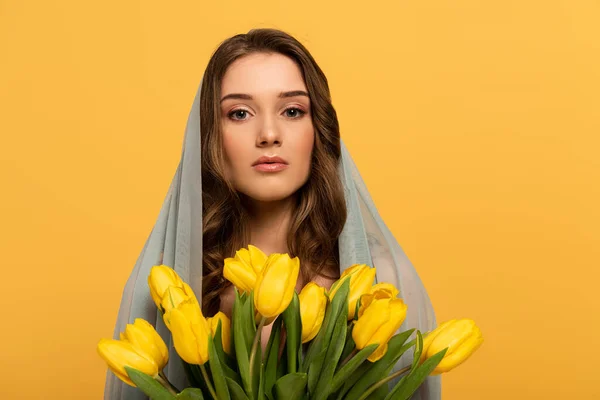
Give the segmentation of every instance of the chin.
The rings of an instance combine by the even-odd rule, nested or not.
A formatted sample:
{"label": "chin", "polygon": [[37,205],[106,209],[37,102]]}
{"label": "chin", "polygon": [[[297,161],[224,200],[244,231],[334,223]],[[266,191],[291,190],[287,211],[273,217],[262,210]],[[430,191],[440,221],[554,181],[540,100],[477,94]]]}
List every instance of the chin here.
{"label": "chin", "polygon": [[287,199],[295,193],[295,191],[283,190],[254,190],[243,193],[251,199],[255,201],[264,202],[275,202]]}
{"label": "chin", "polygon": [[237,190],[252,200],[260,202],[275,202],[284,200],[294,195],[301,186],[302,185],[292,185],[288,182],[272,182],[268,183],[264,182],[257,182],[252,185],[243,185],[243,187],[238,187]]}

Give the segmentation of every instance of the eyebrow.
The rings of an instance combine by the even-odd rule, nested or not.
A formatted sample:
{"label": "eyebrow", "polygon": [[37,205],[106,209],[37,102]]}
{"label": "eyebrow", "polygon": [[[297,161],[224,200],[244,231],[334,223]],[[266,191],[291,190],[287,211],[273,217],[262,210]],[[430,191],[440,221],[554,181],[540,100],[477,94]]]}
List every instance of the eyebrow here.
{"label": "eyebrow", "polygon": [[[302,90],[296,90],[292,91],[282,92],[277,96],[280,98],[285,98],[299,96],[304,96],[309,97],[308,93]],[[227,99],[237,99],[252,100],[253,98],[251,95],[242,93],[232,93],[223,97],[220,101],[221,103]]]}

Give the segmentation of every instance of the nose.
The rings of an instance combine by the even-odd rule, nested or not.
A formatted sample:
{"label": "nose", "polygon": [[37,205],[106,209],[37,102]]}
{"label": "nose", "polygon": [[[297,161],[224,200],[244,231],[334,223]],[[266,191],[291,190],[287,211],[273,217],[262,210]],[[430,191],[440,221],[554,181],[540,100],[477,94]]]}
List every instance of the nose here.
{"label": "nose", "polygon": [[282,143],[282,140],[280,132],[273,118],[266,117],[263,123],[257,136],[257,141],[256,145],[259,147],[267,147],[275,145],[279,147]]}

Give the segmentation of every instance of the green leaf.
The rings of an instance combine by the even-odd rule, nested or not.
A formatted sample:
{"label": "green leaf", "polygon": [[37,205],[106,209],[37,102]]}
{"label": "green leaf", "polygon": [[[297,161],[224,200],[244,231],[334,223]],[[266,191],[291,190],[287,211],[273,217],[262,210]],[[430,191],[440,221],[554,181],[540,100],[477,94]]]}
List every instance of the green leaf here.
{"label": "green leaf", "polygon": [[417,337],[416,340],[416,344],[414,352],[412,365],[411,370],[414,370],[415,368],[418,364],[419,363],[423,348],[423,338],[419,330],[418,329],[416,333]]}
{"label": "green leaf", "polygon": [[222,321],[218,320],[217,328],[214,335],[213,339],[215,347],[216,350],[220,360],[224,360],[225,358],[225,352],[223,347],[222,332]]}
{"label": "green leaf", "polygon": [[319,332],[310,345],[301,370],[303,372],[307,372],[309,367],[318,369],[312,372],[319,374],[322,367],[322,365],[313,363],[313,358],[321,353],[322,348],[329,346],[333,332],[335,326],[340,312],[344,309],[347,316],[348,303],[349,283],[350,279],[345,279],[336,294],[332,302],[329,302],[326,309],[326,312],[322,326]]}
{"label": "green leaf", "polygon": [[260,381],[258,389],[258,393],[257,400],[263,400],[265,399],[265,395],[264,380],[265,382],[264,375],[264,364],[262,361],[260,364]]}
{"label": "green leaf", "polygon": [[309,393],[315,393],[320,374],[322,364],[327,354],[327,348],[323,348],[320,354],[315,357],[314,358],[308,370],[308,383]]}
{"label": "green leaf", "polygon": [[357,380],[365,374],[373,365],[369,362],[360,365],[350,377],[350,378],[345,381],[342,389],[338,391],[336,399],[341,400],[345,399],[344,395],[347,393]]}
{"label": "green leaf", "polygon": [[[234,371],[235,365],[235,361],[225,352],[223,347],[222,328],[222,321],[218,320],[218,325],[213,338],[216,350],[224,370],[225,374],[233,379],[239,380],[238,374]],[[229,337],[230,343],[232,343],[232,339]]]}
{"label": "green leaf", "polygon": [[253,376],[250,377],[252,382],[252,387],[254,399],[260,399],[259,390],[261,383],[261,377],[262,371],[261,373],[262,363],[262,347],[260,341],[259,341],[257,346],[256,353],[254,360],[253,372]]}
{"label": "green leaf", "polygon": [[[332,338],[331,342],[327,342],[327,354],[324,361],[314,395],[313,400],[322,400],[327,399],[332,392],[332,382],[334,373],[339,361],[345,342],[345,337],[347,330],[347,307],[340,310],[331,338]],[[343,285],[340,289],[341,291],[344,287]]]}
{"label": "green leaf", "polygon": [[384,400],[388,393],[389,393],[389,389],[387,385],[382,385],[376,390],[368,396],[366,400]]}
{"label": "green leaf", "polygon": [[288,374],[278,379],[274,386],[275,398],[278,400],[295,400],[302,399],[306,392],[307,378],[307,374],[297,372]]}
{"label": "green leaf", "polygon": [[346,359],[355,349],[356,348],[355,343],[352,337],[352,332],[354,325],[354,323],[349,323],[347,329],[346,340],[345,344],[344,349],[340,358],[342,360],[346,360]]}
{"label": "green leaf", "polygon": [[318,333],[314,339],[310,343],[308,349],[304,358],[300,372],[307,372],[315,357],[320,354],[323,346],[323,340],[325,336],[325,331],[328,324],[331,318],[332,312],[332,307],[330,303],[328,303],[322,325]]}
{"label": "green leaf", "polygon": [[273,325],[266,350],[265,383],[265,392],[270,395],[273,386],[277,379],[277,370],[278,356],[281,339],[281,328],[282,318],[278,317],[273,323]]}
{"label": "green leaf", "polygon": [[302,329],[299,299],[297,293],[294,291],[292,300],[289,305],[283,313],[283,319],[286,331],[286,348],[288,356],[287,358],[288,364],[288,372],[291,373],[297,372],[298,368],[299,355],[301,356],[302,351],[301,346],[301,337]]}
{"label": "green leaf", "polygon": [[129,377],[141,391],[153,400],[172,400],[177,398],[172,394],[157,381],[152,377],[136,369],[126,366],[125,369]]}
{"label": "green leaf", "polygon": [[[197,383],[199,384],[196,387],[200,388],[205,396],[210,396],[210,393],[206,382],[201,371],[200,365],[196,364],[190,364],[190,368]],[[208,364],[205,364],[205,367],[208,368]]]}
{"label": "green leaf", "polygon": [[283,351],[278,362],[277,369],[277,379],[279,379],[283,376],[286,375],[287,361],[287,353]]}
{"label": "green leaf", "polygon": [[232,400],[249,400],[247,396],[242,388],[237,382],[232,379],[226,376],[226,380]]}
{"label": "green leaf", "polygon": [[[415,369],[411,370],[410,374],[402,379],[385,398],[387,400],[408,400],[441,361],[444,357],[448,349],[447,347],[426,360],[425,362]],[[418,332],[418,336],[420,336],[420,332]]]}
{"label": "green leaf", "polygon": [[373,344],[366,347],[360,351],[335,373],[331,385],[332,389],[330,390],[335,393],[341,386],[360,365],[378,348],[378,344]]}
{"label": "green leaf", "polygon": [[249,393],[251,397],[252,387],[249,368],[249,349],[246,342],[243,325],[244,325],[243,304],[236,298],[233,308],[233,332],[236,358],[242,383],[246,393]]}
{"label": "green leaf", "polygon": [[215,389],[218,396],[220,400],[230,399],[226,381],[222,366],[220,361],[211,335],[208,335],[209,347],[208,346],[209,360],[209,364],[211,368],[212,376]]}
{"label": "green leaf", "polygon": [[242,309],[243,316],[243,320],[242,325],[247,348],[249,353],[253,343],[254,338],[256,331],[255,315],[254,302],[254,292],[252,291],[249,295]]}
{"label": "green leaf", "polygon": [[184,400],[204,400],[204,398],[201,390],[197,388],[186,388],[176,396],[177,399]]}
{"label": "green leaf", "polygon": [[199,387],[201,380],[199,381],[194,373],[193,369],[192,371],[192,366],[183,360],[181,360],[183,365],[184,370],[188,379],[188,380],[193,387]]}
{"label": "green leaf", "polygon": [[329,344],[340,313],[343,312],[346,316],[346,320],[347,322],[348,308],[348,301],[350,278],[344,280],[331,303],[332,311],[332,315],[325,332],[324,341],[325,344]]}
{"label": "green leaf", "polygon": [[355,382],[346,396],[343,400],[357,400],[363,395],[370,386],[387,376],[391,370],[400,358],[413,344],[412,342],[405,344],[406,341],[415,330],[411,329],[393,336],[388,343],[388,348],[384,356],[371,365],[363,374],[350,379],[350,383]]}

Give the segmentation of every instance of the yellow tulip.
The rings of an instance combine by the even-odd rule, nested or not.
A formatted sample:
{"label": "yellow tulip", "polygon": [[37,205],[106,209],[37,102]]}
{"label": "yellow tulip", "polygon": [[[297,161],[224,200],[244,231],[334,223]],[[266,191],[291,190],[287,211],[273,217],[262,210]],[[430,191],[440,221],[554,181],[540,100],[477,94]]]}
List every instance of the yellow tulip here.
{"label": "yellow tulip", "polygon": [[159,370],[162,370],[169,360],[169,355],[167,347],[164,341],[152,325],[145,320],[140,318],[136,318],[133,324],[127,324],[124,332],[120,333],[120,339],[123,341],[127,341],[132,344],[135,348],[142,350],[145,353],[149,354],[152,358],[157,363]]}
{"label": "yellow tulip", "polygon": [[372,362],[379,360],[387,352],[388,342],[400,327],[406,317],[407,307],[405,303],[401,299],[385,297],[386,298],[373,298],[356,322],[352,332],[352,336],[357,349],[362,349],[367,346],[373,344],[379,344],[378,348],[367,359]]}
{"label": "yellow tulip", "polygon": [[253,267],[242,261],[235,258],[225,258],[224,263],[223,274],[224,278],[231,282],[236,288],[242,292],[249,292],[253,290],[256,283],[257,275]]}
{"label": "yellow tulip", "polygon": [[238,261],[242,262],[253,269],[258,276],[263,267],[267,259],[267,255],[258,248],[252,245],[249,245],[247,250],[245,247],[237,251],[234,259]]}
{"label": "yellow tulip", "polygon": [[305,343],[313,339],[319,331],[322,325],[325,313],[327,302],[327,298],[325,294],[325,288],[321,287],[314,282],[310,282],[303,288],[298,296],[299,298],[302,329],[302,343]]}
{"label": "yellow tulip", "polygon": [[168,361],[168,351],[164,342],[160,336],[149,323],[141,319],[136,319],[134,324],[127,324],[125,331],[120,334],[121,340],[105,339],[101,339],[97,346],[97,351],[102,358],[106,361],[110,370],[120,379],[129,385],[135,386],[127,374],[125,366],[133,368],[154,377],[163,369]]}
{"label": "yellow tulip", "polygon": [[231,354],[231,324],[230,320],[223,312],[219,311],[215,316],[207,318],[207,323],[209,324],[212,336],[215,337],[218,326],[219,320],[221,323],[221,340],[223,349],[226,353]]}
{"label": "yellow tulip", "polygon": [[376,269],[363,264],[355,264],[344,271],[340,277],[340,279],[333,284],[329,294],[329,299],[332,301],[340,286],[346,279],[350,279],[350,283],[348,299],[348,320],[353,319],[355,315],[357,302],[363,294],[369,293],[375,279]]}
{"label": "yellow tulip", "polygon": [[203,315],[197,302],[187,298],[170,312],[170,327],[175,348],[180,357],[185,361],[191,364],[197,364],[202,365],[209,359],[208,352],[208,343],[211,332],[209,324]]}
{"label": "yellow tulip", "polygon": [[392,297],[397,297],[399,293],[399,291],[394,285],[390,283],[382,282],[383,283],[378,283],[372,286],[370,292],[372,294],[377,290],[381,289],[385,289],[390,291],[392,293]]}
{"label": "yellow tulip", "polygon": [[449,371],[465,361],[480,347],[483,342],[483,337],[479,328],[472,319],[454,319],[445,322],[429,333],[423,340],[423,349],[421,357],[421,362],[434,355],[448,346],[448,349],[444,357],[431,374],[436,375]]}
{"label": "yellow tulip", "polygon": [[198,301],[190,286],[187,283],[183,282],[181,287],[176,287],[172,286],[168,287],[163,296],[161,304],[162,309],[164,313],[163,318],[166,326],[170,328],[170,315],[171,311],[184,301],[189,300],[198,303]]}
{"label": "yellow tulip", "polygon": [[172,268],[165,265],[158,265],[152,267],[148,278],[148,282],[152,298],[159,309],[160,309],[164,294],[168,287],[172,286],[177,287],[183,287],[183,282],[179,275]]}
{"label": "yellow tulip", "polygon": [[375,299],[393,299],[396,297],[390,289],[386,287],[380,287],[373,292],[366,294],[362,295],[360,299],[360,305],[358,313],[358,319],[362,316],[365,310],[371,303]]}
{"label": "yellow tulip", "polygon": [[261,272],[258,276],[254,292],[254,302],[255,308],[264,318],[272,318],[282,313],[289,305],[293,297],[298,277],[300,264],[298,257],[291,259],[288,254],[282,254],[274,253],[269,256]]}

